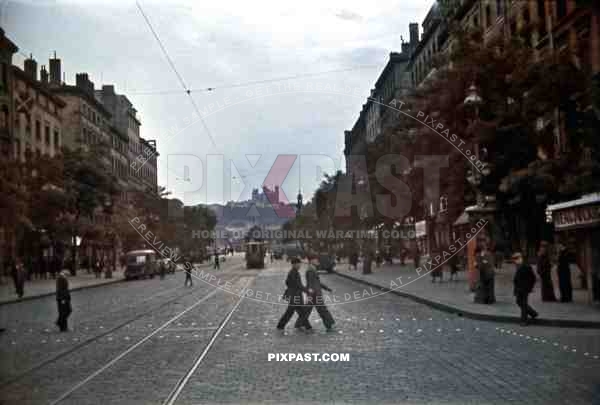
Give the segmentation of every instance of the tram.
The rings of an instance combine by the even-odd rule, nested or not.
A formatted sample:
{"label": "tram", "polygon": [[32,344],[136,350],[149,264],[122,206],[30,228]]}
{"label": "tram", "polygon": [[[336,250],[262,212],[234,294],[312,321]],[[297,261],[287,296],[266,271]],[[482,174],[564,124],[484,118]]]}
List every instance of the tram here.
{"label": "tram", "polygon": [[246,251],[245,256],[247,269],[263,269],[265,266],[265,253],[266,251],[264,242],[255,240],[250,241],[246,242]]}

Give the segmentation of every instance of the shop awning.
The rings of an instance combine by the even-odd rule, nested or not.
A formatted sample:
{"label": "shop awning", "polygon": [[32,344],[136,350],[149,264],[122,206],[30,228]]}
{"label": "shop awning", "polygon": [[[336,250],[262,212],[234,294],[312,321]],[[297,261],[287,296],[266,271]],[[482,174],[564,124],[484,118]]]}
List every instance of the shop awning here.
{"label": "shop awning", "polygon": [[456,226],[464,225],[469,224],[470,220],[469,214],[467,212],[463,211],[463,212],[457,219],[454,223],[453,225]]}

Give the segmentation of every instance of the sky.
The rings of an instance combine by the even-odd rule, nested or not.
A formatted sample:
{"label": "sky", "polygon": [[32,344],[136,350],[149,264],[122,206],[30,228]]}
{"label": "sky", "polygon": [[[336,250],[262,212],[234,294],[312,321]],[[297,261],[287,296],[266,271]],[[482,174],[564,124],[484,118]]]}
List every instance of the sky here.
{"label": "sky", "polygon": [[158,182],[187,205],[248,199],[253,187],[278,183],[289,201],[295,201],[299,189],[308,200],[325,174],[344,169],[344,130],[350,130],[391,52],[400,52],[402,38],[408,42],[408,23],[422,21],[433,2],[429,0],[363,1],[343,0],[289,2],[283,1],[251,1],[141,0],[137,3],[129,0],[0,0],[0,23],[8,36],[21,49],[12,62],[21,67],[26,56],[32,54],[40,67],[56,51],[68,84],[74,84],[76,73],[87,72],[98,90],[104,84],[113,84],[117,93],[125,94],[138,111],[142,137],[156,140],[159,153]]}

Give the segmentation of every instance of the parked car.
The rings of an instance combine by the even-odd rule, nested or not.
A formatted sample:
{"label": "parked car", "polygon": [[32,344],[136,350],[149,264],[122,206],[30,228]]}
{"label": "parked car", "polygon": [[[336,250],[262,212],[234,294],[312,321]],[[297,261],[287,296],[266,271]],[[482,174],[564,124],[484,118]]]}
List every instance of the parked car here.
{"label": "parked car", "polygon": [[319,257],[319,263],[317,271],[318,270],[324,270],[328,272],[329,273],[333,272],[334,269],[336,264],[335,257],[332,255],[325,254],[321,254]]}

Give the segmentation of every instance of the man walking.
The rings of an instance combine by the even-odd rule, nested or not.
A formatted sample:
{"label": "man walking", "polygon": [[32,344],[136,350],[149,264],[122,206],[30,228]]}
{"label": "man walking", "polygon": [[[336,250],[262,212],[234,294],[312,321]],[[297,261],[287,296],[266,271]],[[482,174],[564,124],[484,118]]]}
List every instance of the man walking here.
{"label": "man walking", "polygon": [[282,316],[277,325],[278,330],[283,331],[285,327],[295,312],[296,312],[298,317],[295,324],[295,328],[300,329],[304,327],[306,331],[313,329],[308,320],[309,314],[304,306],[304,302],[302,294],[304,292],[308,292],[307,288],[302,283],[299,271],[300,265],[300,259],[295,257],[291,259],[292,267],[287,276],[286,281],[286,289],[283,296],[284,300],[288,300],[288,306],[285,312]]}
{"label": "man walking", "polygon": [[332,289],[321,283],[316,268],[318,262],[318,258],[316,255],[309,256],[310,263],[306,272],[306,279],[308,291],[308,295],[307,300],[309,305],[306,309],[306,319],[308,319],[314,305],[328,332],[333,330],[333,326],[335,322],[331,314],[325,305],[322,294],[322,290],[332,292]]}
{"label": "man walking", "polygon": [[534,319],[539,315],[528,303],[528,296],[532,291],[535,284],[536,278],[531,266],[524,262],[522,255],[519,253],[514,253],[512,258],[517,268],[515,273],[513,282],[514,284],[514,294],[516,298],[516,302],[521,310],[521,325],[525,326],[529,323],[528,318]]}
{"label": "man walking", "polygon": [[193,286],[193,283],[191,273],[191,269],[189,270],[184,267],[184,271],[186,275],[184,286],[188,286],[188,282],[189,282],[189,286]]}
{"label": "man walking", "polygon": [[220,269],[219,256],[218,252],[216,252],[214,258],[214,269]]}
{"label": "man walking", "polygon": [[68,325],[67,320],[72,311],[70,300],[69,284],[67,278],[67,271],[61,271],[56,281],[56,297],[58,309],[58,318],[56,324],[59,328],[62,333],[68,330]]}

